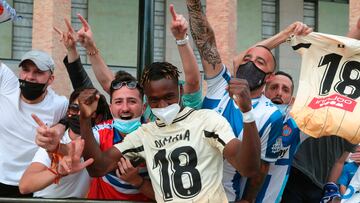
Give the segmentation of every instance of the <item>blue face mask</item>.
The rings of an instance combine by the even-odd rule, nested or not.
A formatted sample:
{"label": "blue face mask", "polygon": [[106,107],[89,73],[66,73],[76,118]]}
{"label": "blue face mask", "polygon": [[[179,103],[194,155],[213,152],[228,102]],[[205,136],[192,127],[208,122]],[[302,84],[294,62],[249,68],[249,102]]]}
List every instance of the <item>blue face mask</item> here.
{"label": "blue face mask", "polygon": [[136,130],[140,125],[141,127],[141,117],[139,117],[129,120],[123,120],[118,118],[114,118],[114,120],[113,124],[114,128],[121,132],[121,133],[128,134]]}

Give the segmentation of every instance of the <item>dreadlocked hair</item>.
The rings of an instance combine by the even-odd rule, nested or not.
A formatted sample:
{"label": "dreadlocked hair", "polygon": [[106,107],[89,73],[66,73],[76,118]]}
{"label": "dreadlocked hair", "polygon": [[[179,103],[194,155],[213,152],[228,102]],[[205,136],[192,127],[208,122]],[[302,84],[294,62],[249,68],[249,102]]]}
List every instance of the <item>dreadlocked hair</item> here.
{"label": "dreadlocked hair", "polygon": [[152,63],[144,69],[141,79],[141,86],[143,87],[151,81],[154,81],[162,79],[170,79],[176,81],[176,83],[178,83],[179,75],[180,72],[178,71],[177,67],[167,62],[156,62]]}

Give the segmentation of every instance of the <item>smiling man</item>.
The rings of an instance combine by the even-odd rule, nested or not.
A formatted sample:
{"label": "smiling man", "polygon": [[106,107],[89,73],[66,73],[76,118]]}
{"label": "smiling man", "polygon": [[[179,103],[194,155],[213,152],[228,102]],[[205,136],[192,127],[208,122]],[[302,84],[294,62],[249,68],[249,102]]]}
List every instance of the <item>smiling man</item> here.
{"label": "smiling man", "polygon": [[[138,83],[135,78],[128,73],[123,71],[119,71],[115,80],[112,81],[110,88],[110,110],[114,118],[98,125],[94,128],[93,133],[99,146],[102,151],[106,151],[114,145],[122,142],[127,134],[137,129],[145,121],[142,118],[145,108],[143,100],[143,90]],[[96,177],[92,180],[88,195],[88,199],[111,199],[137,201],[147,201],[152,195],[145,196],[142,192],[144,191],[132,186],[130,183],[118,179],[115,172],[110,172],[101,177]],[[96,170],[91,165],[88,169],[90,176],[97,176]],[[140,166],[140,175],[144,177],[147,173],[144,166]],[[84,149],[86,154],[88,149]]]}
{"label": "smiling man", "polygon": [[[254,164],[245,163],[249,156],[259,160],[259,153],[251,147],[247,147],[250,139],[246,137],[241,141],[236,139],[230,126],[226,119],[211,110],[196,110],[183,106],[181,99],[184,90],[178,83],[179,72],[175,66],[166,62],[157,62],[149,65],[143,72],[142,83],[146,97],[153,113],[158,118],[155,122],[151,122],[143,125],[125,137],[124,141],[117,144],[103,152],[97,147],[89,121],[91,115],[96,108],[97,102],[93,97],[93,93],[83,94],[79,99],[81,112],[80,116],[81,135],[85,140],[84,158],[93,157],[95,161],[91,166],[94,176],[101,176],[117,168],[117,162],[124,156],[129,159],[140,157],[145,159],[155,196],[157,202],[211,202],[215,203],[228,201],[221,182],[222,178],[223,157],[237,169],[246,175],[258,170],[260,163]],[[250,114],[248,120],[243,127],[251,133],[256,133],[256,126]],[[244,111],[251,109],[251,100],[242,99],[240,108]],[[136,188],[142,190],[148,182],[140,181]],[[240,92],[234,92],[235,96],[240,97]],[[249,91],[241,93],[250,95]]]}

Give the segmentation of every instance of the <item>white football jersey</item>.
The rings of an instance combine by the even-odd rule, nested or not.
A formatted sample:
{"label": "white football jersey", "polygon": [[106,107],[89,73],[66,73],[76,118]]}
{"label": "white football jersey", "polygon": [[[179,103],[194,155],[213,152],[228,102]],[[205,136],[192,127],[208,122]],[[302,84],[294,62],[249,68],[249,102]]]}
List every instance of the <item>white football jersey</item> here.
{"label": "white football jersey", "polygon": [[302,55],[302,63],[298,91],[291,113],[298,126],[304,133],[314,137],[318,137],[330,135],[337,135],[346,139],[354,144],[360,142],[360,110],[359,106],[360,86],[360,41],[353,39],[344,37],[313,32],[306,36],[294,36],[291,43],[294,50],[298,52]]}
{"label": "white football jersey", "polygon": [[196,110],[186,107],[178,115],[171,125],[167,126],[159,120],[143,125],[137,130],[125,137],[123,142],[115,145],[121,152],[125,156],[130,159],[139,156],[145,158],[148,170],[154,190],[157,202],[211,202],[215,203],[224,202],[228,202],[223,187],[221,183],[223,171],[223,150],[226,144],[231,140],[235,138],[233,131],[226,119],[212,110]]}

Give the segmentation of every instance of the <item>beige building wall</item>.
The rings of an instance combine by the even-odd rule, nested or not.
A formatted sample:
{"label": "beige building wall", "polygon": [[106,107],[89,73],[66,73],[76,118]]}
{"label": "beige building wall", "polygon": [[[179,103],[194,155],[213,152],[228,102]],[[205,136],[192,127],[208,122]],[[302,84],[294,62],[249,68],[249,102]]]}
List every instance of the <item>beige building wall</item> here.
{"label": "beige building wall", "polygon": [[237,43],[236,44],[237,22],[237,0],[225,0],[219,1],[207,0],[206,9],[206,14],[209,22],[212,26],[215,33],[217,47],[223,63],[232,70],[232,60],[236,53]]}
{"label": "beige building wall", "polygon": [[34,0],[33,21],[33,34],[32,49],[40,49],[45,51],[49,53],[53,58],[55,62],[55,80],[52,86],[55,91],[60,94],[64,95],[69,96],[71,90],[71,86],[69,78],[66,70],[64,65],[62,61],[65,55],[66,51],[65,47],[60,41],[59,35],[53,30],[54,25],[62,30],[66,30],[64,22],[64,18],[70,19],[71,9],[71,0]]}
{"label": "beige building wall", "polygon": [[[100,49],[104,55],[111,54],[109,59],[105,57],[107,63],[113,65],[123,65],[134,66],[135,60],[137,41],[137,11],[138,0],[111,0],[113,7],[105,6],[101,8],[103,1],[89,0],[89,20],[95,31],[95,37],[99,44]],[[208,18],[216,33],[217,44],[223,61],[232,68],[232,58],[237,52],[261,39],[261,0],[227,0],[223,1],[207,0],[202,0],[203,4],[207,4],[206,11]],[[55,25],[65,30],[63,21],[64,17],[70,18],[71,0],[34,0],[33,43],[33,47],[44,49],[53,55],[57,65],[55,74],[56,78],[54,86],[55,90],[62,94],[68,95],[72,89],[66,72],[62,64],[65,51],[57,35],[51,28]],[[170,2],[174,4],[177,12],[187,17],[186,1],[178,0],[164,0],[166,21],[165,26],[165,60],[170,62],[181,68],[181,64],[176,45],[169,29],[169,25],[171,17],[168,10]],[[294,21],[303,21],[303,0],[279,0],[279,30],[283,29]],[[279,50],[279,69],[288,72],[294,76],[296,83],[299,76],[300,56],[293,51],[288,44],[282,44]],[[0,59],[11,59],[12,26],[11,22],[0,25]],[[343,26],[348,29],[347,25],[355,24],[360,13],[360,0],[349,0],[349,9],[346,4],[328,2],[319,4],[328,6],[337,5],[349,13],[336,13],[337,16],[348,15],[349,22]],[[322,17],[319,23],[319,28],[326,31],[331,24]],[[96,81],[92,71],[88,69],[89,74],[97,87]],[[104,24],[108,24],[117,29],[108,29]],[[110,14],[106,12],[108,9],[112,9]],[[14,0],[7,0],[11,5]],[[125,41],[133,44],[122,44]],[[133,21],[126,21],[129,17]],[[125,51],[131,47],[129,52]],[[121,20],[121,25],[117,24]],[[195,47],[191,39],[192,46]],[[114,67],[114,71],[119,70]],[[106,18],[100,15],[108,16]],[[121,40],[121,44],[117,44]],[[125,57],[122,61],[121,57]]]}
{"label": "beige building wall", "polygon": [[[279,58],[277,66],[278,70],[281,70],[286,72],[293,76],[295,84],[295,87],[297,87],[300,70],[301,59],[300,55],[294,52],[291,47],[288,43],[282,43],[279,48]],[[303,12],[303,0],[279,0],[279,31],[284,29],[291,24],[296,21],[302,22],[304,13]]]}

